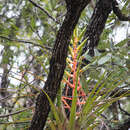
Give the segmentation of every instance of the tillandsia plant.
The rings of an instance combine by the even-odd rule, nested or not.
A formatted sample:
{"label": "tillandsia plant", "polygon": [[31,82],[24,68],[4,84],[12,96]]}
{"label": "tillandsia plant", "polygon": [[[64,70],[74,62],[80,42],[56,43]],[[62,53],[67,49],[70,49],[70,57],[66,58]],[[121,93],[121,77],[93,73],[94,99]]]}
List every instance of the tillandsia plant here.
{"label": "tillandsia plant", "polygon": [[[92,130],[95,128],[100,127],[98,128],[104,127],[108,128],[109,124],[106,124],[104,117],[102,115],[103,112],[113,103],[124,97],[129,95],[129,92],[121,94],[120,93],[122,89],[120,86],[124,83],[124,79],[121,78],[121,74],[120,76],[118,76],[120,72],[111,71],[105,70],[99,74],[97,79],[95,79],[88,74],[87,76],[84,72],[91,70],[95,65],[98,69],[98,67],[96,63],[99,61],[101,56],[99,57],[93,58],[93,59],[90,64],[86,65],[82,62],[87,56],[87,52],[84,54],[82,54],[82,51],[87,39],[83,40],[83,36],[85,31],[85,29],[79,34],[78,35],[79,31],[77,27],[74,31],[71,42],[69,48],[69,52],[67,60],[67,64],[63,80],[62,81],[62,94],[59,90],[59,92],[57,96],[57,104],[62,101],[61,105],[57,105],[57,107],[53,104],[49,97],[50,96],[47,96],[50,103],[53,115],[53,121],[51,116],[49,119],[48,125],[51,129],[57,130],[55,129],[62,130],[60,129],[67,130],[81,130],[79,129],[88,130]],[[92,85],[89,83],[93,82],[91,83],[96,82]],[[117,91],[115,92],[113,94],[113,91]]]}
{"label": "tillandsia plant", "polygon": [[[62,100],[67,117],[69,117],[71,109],[72,101],[75,97],[76,101],[76,114],[77,116],[80,112],[82,108],[82,105],[85,104],[86,100],[86,95],[82,87],[80,80],[79,72],[80,68],[81,61],[83,57],[81,55],[82,49],[86,41],[86,38],[81,44],[80,42],[82,39],[83,33],[84,35],[84,29],[78,36],[78,31],[77,27],[74,31],[73,37],[70,44],[69,49],[69,55],[67,59],[67,67],[65,73],[64,80],[63,78],[64,87],[63,91]],[[76,90],[76,94],[75,92]]]}

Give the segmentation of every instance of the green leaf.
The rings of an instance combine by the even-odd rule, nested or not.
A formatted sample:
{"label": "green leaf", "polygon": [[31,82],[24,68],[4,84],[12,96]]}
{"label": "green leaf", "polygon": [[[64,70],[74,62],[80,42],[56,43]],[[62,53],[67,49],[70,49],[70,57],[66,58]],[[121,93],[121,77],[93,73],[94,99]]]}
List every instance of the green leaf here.
{"label": "green leaf", "polygon": [[69,126],[70,130],[74,130],[75,123],[76,115],[77,101],[77,94],[78,80],[79,72],[79,68],[78,66],[76,73],[76,83],[74,91],[74,96],[72,100],[72,104],[71,108],[70,117]]}
{"label": "green leaf", "polygon": [[82,53],[83,48],[87,40],[86,38],[82,43],[79,43],[81,44],[77,47],[78,53],[77,59],[79,59]]}
{"label": "green leaf", "polygon": [[78,37],[78,38],[80,41],[83,37],[86,31],[86,26],[82,31]]}
{"label": "green leaf", "polygon": [[114,46],[119,47],[121,47],[125,45],[125,43],[126,45],[129,40],[127,37],[126,39],[125,39],[121,41]]}
{"label": "green leaf", "polygon": [[[98,91],[98,92],[97,91],[95,95],[95,92],[97,88],[99,89],[99,85],[102,81],[104,77],[105,73],[100,77],[100,78],[98,82],[96,84],[92,90],[92,91],[89,96],[83,109],[83,115],[87,115],[91,110],[91,109],[94,104],[93,103],[95,100],[97,96],[97,95],[99,92],[99,90]],[[104,84],[100,87],[100,90],[102,87],[103,89]]]}
{"label": "green leaf", "polygon": [[56,4],[56,0],[50,0],[50,2],[52,10],[55,8]]}
{"label": "green leaf", "polygon": [[101,65],[109,61],[110,61],[111,57],[111,54],[107,54],[106,56],[100,57],[102,58],[98,60],[98,65]]}
{"label": "green leaf", "polygon": [[57,123],[57,124],[61,124],[61,122],[57,111],[55,106],[46,92],[42,89],[42,92],[46,95],[49,102],[51,106],[51,108],[52,110]]}
{"label": "green leaf", "polygon": [[82,87],[86,94],[87,95],[89,91],[88,87],[88,83],[91,79],[88,81],[87,82],[84,75],[82,75],[80,79],[81,81]]}
{"label": "green leaf", "polygon": [[93,58],[89,55],[88,54],[84,54],[84,58],[89,61],[91,62]]}
{"label": "green leaf", "polygon": [[73,37],[75,37],[73,38],[78,37],[78,28],[76,26],[73,33]]}

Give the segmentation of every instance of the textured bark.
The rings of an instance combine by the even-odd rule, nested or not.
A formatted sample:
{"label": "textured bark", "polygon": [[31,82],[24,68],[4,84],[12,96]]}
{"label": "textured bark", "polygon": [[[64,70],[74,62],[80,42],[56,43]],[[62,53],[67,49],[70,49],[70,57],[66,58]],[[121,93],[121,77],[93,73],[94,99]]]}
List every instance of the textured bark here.
{"label": "textured bark", "polygon": [[[8,59],[8,64],[6,63],[3,64],[3,73],[1,77],[0,88],[0,97],[4,98],[7,97],[8,93],[9,94],[7,90],[8,89],[9,81],[8,77],[10,70],[11,69],[8,69],[9,60]],[[6,53],[9,49],[9,46],[8,45],[4,47],[3,52],[3,58],[7,58]],[[6,102],[2,102],[0,103],[2,107],[3,108],[7,106]]]}
{"label": "textured bark", "polygon": [[94,56],[94,47],[97,46],[100,38],[101,33],[102,33],[105,26],[106,21],[108,17],[108,16],[112,10],[112,0],[101,0],[97,1],[95,8],[90,21],[88,26],[87,26],[85,35],[84,37],[89,39],[87,41],[84,48],[83,53],[85,53],[88,49],[89,47],[89,54],[92,56]]}
{"label": "textured bark", "polygon": [[[70,41],[71,35],[77,23],[79,18],[82,11],[89,2],[91,0],[64,0],[66,1],[67,9],[67,13],[64,21],[57,35],[55,44],[53,50],[52,57],[50,63],[50,69],[47,80],[44,87],[44,90],[52,100],[53,101],[54,101],[58,90],[60,87],[60,83],[62,79],[66,65],[66,59],[68,50],[68,46]],[[114,12],[118,12],[118,17],[121,16],[119,12],[116,8],[118,3],[114,3],[112,2],[116,0],[99,0],[96,5],[94,12],[90,21],[90,23],[87,28],[85,35],[85,37],[88,37],[88,40],[84,48],[83,54],[89,47],[90,51],[89,52],[91,56],[94,56],[94,47],[97,46],[100,38],[100,36],[105,26],[106,21],[108,17],[108,16],[114,7]],[[37,99],[36,104],[35,112],[32,120],[31,123],[29,130],[42,130],[45,125],[46,120],[48,116],[48,114],[50,110],[50,106],[47,98],[45,94],[41,91]]]}
{"label": "textured bark", "polygon": [[113,0],[112,5],[112,7],[113,11],[120,21],[130,21],[130,16],[126,17],[128,16],[123,15],[121,11],[118,6],[118,4],[116,0]]}
{"label": "textured bark", "polygon": [[92,15],[91,19],[88,26],[87,25],[86,32],[84,37],[85,38],[83,39],[88,38],[87,42],[86,42],[83,52],[84,54],[88,49],[89,47],[89,54],[92,56],[94,56],[94,47],[98,45],[100,38],[101,35],[105,26],[105,24],[109,15],[110,14],[112,10],[119,19],[119,20],[124,21],[129,21],[130,19],[130,17],[127,17],[122,14],[118,6],[118,4],[116,0],[98,0],[94,9],[94,11]]}
{"label": "textured bark", "polygon": [[[44,87],[44,90],[48,95],[51,99],[53,101],[55,100],[57,92],[60,87],[60,83],[62,79],[66,65],[66,60],[68,49],[68,47],[72,33],[77,23],[79,18],[82,11],[89,2],[91,0],[66,0],[67,8],[67,12],[65,18],[65,19],[57,35],[55,44],[53,50],[52,57],[50,61],[50,69],[47,80]],[[47,98],[45,94],[41,91],[37,99],[36,104],[35,112],[33,118],[31,122],[31,126],[30,126],[29,130],[43,130],[43,128],[45,125],[46,120],[48,116],[48,114],[50,110],[50,106]]]}

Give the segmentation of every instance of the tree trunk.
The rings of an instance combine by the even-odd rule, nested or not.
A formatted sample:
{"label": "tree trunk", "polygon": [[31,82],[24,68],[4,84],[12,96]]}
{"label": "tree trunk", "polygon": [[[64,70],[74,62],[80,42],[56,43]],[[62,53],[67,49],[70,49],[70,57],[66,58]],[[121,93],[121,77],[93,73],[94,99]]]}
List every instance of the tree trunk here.
{"label": "tree trunk", "polygon": [[[66,60],[68,49],[68,47],[72,33],[77,23],[79,18],[82,11],[90,1],[91,0],[64,0],[66,1],[67,11],[64,22],[63,23],[57,35],[55,44],[53,49],[52,56],[50,63],[50,69],[47,80],[44,87],[44,91],[46,92],[53,102],[54,102],[55,99],[59,88],[60,88],[60,84],[64,73],[64,70],[66,66]],[[98,42],[99,42],[100,36],[105,26],[106,21],[108,17],[113,8],[115,15],[117,12],[117,15],[120,19],[121,14],[120,10],[117,8],[117,4],[116,0],[99,0],[97,3],[89,25],[87,28],[85,35],[88,39],[88,40],[85,46],[83,53],[89,48],[89,52],[91,56],[94,56],[94,47],[97,46]],[[50,110],[50,106],[47,98],[45,94],[41,91],[37,99],[36,104],[35,112],[32,120],[31,123],[29,130],[42,130],[45,125],[46,120],[48,116],[48,114]],[[127,20],[123,16],[123,20]]]}
{"label": "tree trunk", "polygon": [[[53,50],[52,57],[50,61],[50,69],[47,80],[44,87],[44,91],[46,92],[53,102],[54,102],[55,99],[58,91],[60,87],[60,85],[64,72],[64,70],[66,66],[66,60],[68,49],[68,47],[72,33],[77,23],[82,11],[86,6],[89,2],[91,0],[66,0],[67,7],[67,11],[64,22],[63,23],[57,35],[55,44]],[[48,114],[50,110],[50,106],[47,98],[45,94],[41,91],[37,99],[36,104],[35,112],[33,118],[31,122],[31,126],[30,126],[29,130],[43,130],[43,128],[45,125]]]}
{"label": "tree trunk", "polygon": [[84,40],[86,38],[88,39],[83,50],[83,54],[84,53],[89,49],[89,52],[90,56],[94,56],[94,47],[98,45],[100,38],[101,35],[105,26],[105,24],[109,15],[110,14],[112,10],[119,19],[119,20],[124,21],[130,21],[130,16],[127,17],[122,14],[118,6],[118,4],[116,0],[98,0],[94,9],[94,11],[91,18],[89,23],[87,27],[86,26],[86,31],[84,36]]}
{"label": "tree trunk", "polygon": [[108,16],[112,10],[112,0],[99,0],[99,2],[98,0],[94,9],[94,11],[90,20],[89,24],[86,28],[86,32],[85,33],[84,38],[88,38],[88,39],[83,50],[83,54],[84,53],[88,50],[89,47],[89,52],[90,56],[94,56],[94,47],[97,46],[100,38],[101,33],[102,33],[105,26],[106,21],[108,17]]}

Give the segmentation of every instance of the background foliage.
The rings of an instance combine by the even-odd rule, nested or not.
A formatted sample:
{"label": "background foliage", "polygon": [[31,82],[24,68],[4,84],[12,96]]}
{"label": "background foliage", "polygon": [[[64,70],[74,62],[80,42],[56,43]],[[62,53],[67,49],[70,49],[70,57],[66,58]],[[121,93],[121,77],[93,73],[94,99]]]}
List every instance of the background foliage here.
{"label": "background foliage", "polygon": [[[0,129],[5,129],[9,130],[18,129],[26,129],[29,125],[32,116],[34,111],[34,106],[35,100],[40,88],[44,86],[45,81],[47,77],[49,65],[49,60],[51,56],[52,49],[56,36],[57,31],[59,28],[64,18],[66,12],[65,7],[65,2],[61,0],[36,0],[37,4],[42,7],[44,11],[40,9],[33,6],[29,1],[23,0],[1,0],[0,3],[0,71]],[[112,12],[108,19],[98,47],[95,50],[95,57],[90,57],[86,52],[83,56],[92,63],[85,70],[84,75],[81,75],[83,88],[86,93],[94,87],[97,83],[101,84],[100,80],[105,71],[106,75],[103,77],[106,84],[105,86],[109,85],[117,80],[122,82],[118,87],[122,90],[129,90],[130,78],[129,80],[130,75],[129,68],[130,70],[129,39],[130,36],[129,31],[130,31],[128,22],[120,22]],[[129,118],[130,114],[130,109],[129,96],[127,95],[118,102],[113,103],[108,109],[106,109],[102,116],[107,115],[99,122],[114,127],[120,123],[123,123],[124,120]],[[83,12],[78,23],[77,27],[80,33],[88,23],[90,19],[93,9],[93,4],[91,3]],[[128,15],[129,9],[129,0],[121,0],[119,5],[125,15]],[[56,104],[59,104],[59,97],[61,97],[61,93],[59,91]],[[48,122],[53,119],[53,115],[51,112],[49,116]],[[64,119],[63,124],[66,119],[63,115],[61,117]],[[78,126],[80,125],[83,126],[80,120]],[[57,111],[60,113],[61,109]],[[49,123],[46,125],[49,127]],[[51,125],[52,130],[53,125]],[[110,79],[108,78],[110,75]]]}

